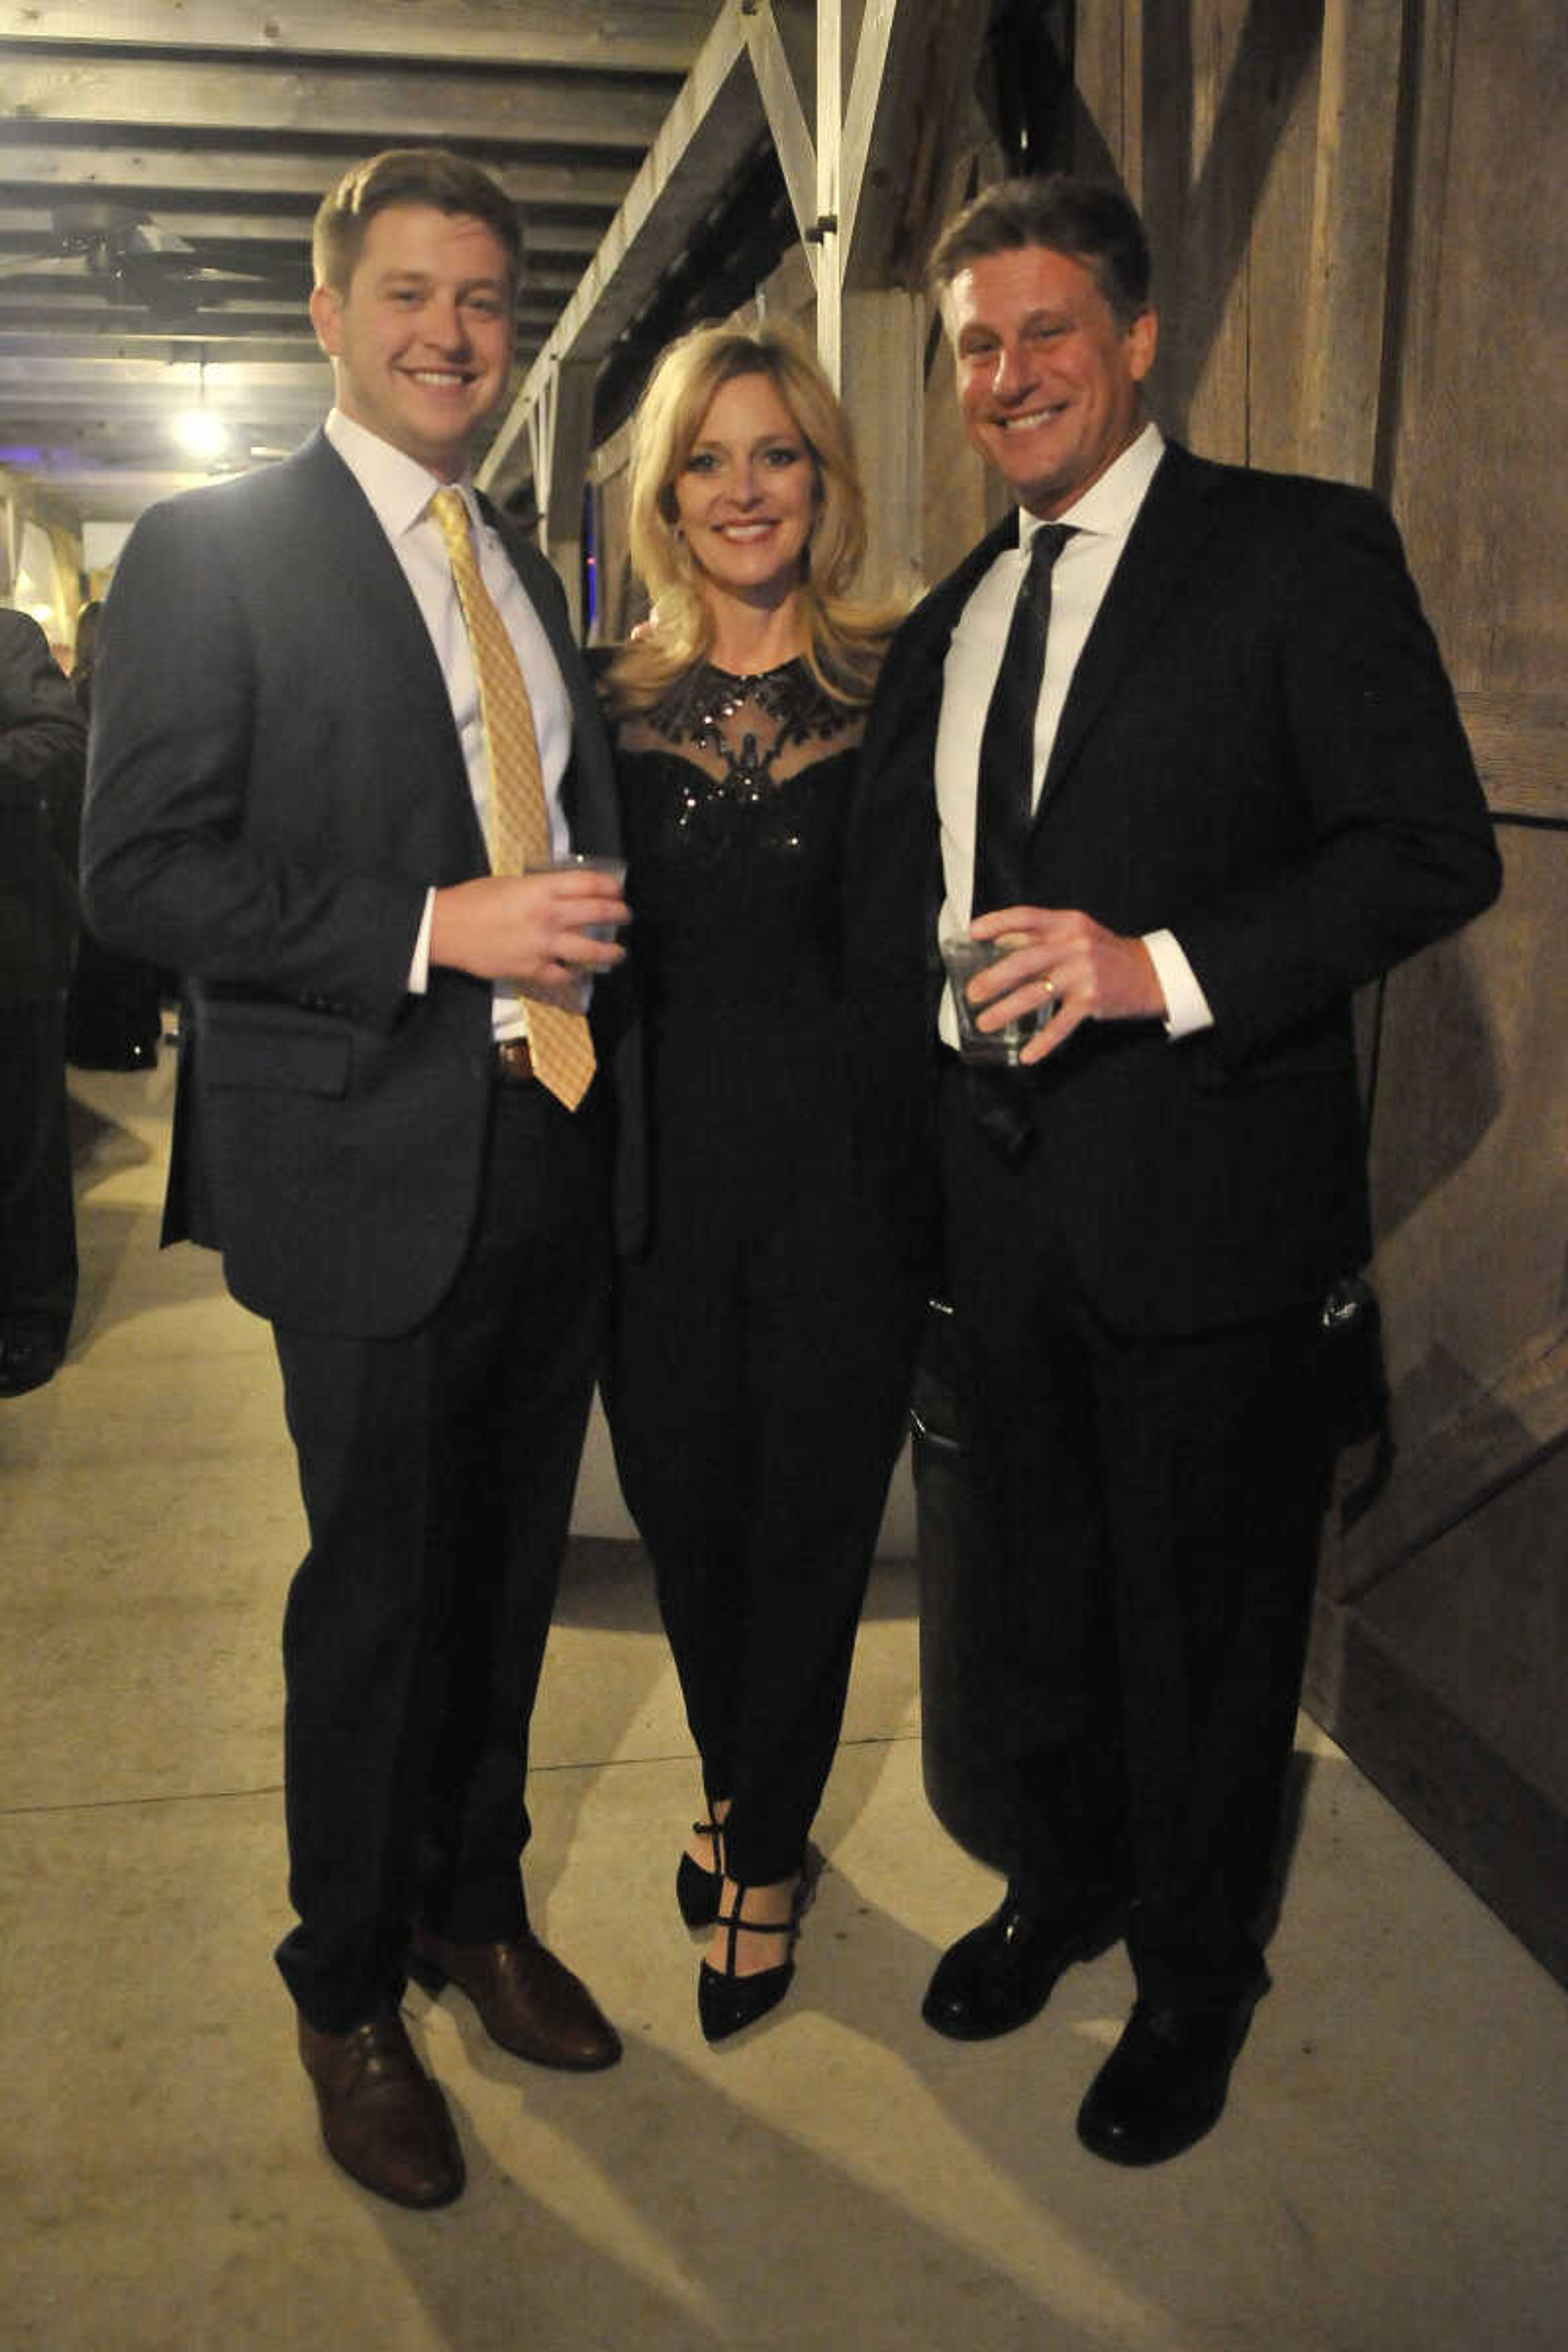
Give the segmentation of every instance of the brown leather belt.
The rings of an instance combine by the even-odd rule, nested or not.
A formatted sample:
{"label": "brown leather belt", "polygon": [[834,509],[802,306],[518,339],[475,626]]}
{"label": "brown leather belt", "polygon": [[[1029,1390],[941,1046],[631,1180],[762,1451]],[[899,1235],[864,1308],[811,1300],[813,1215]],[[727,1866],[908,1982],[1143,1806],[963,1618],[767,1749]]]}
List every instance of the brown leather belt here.
{"label": "brown leather belt", "polygon": [[534,1083],[535,1076],[529,1040],[524,1036],[496,1042],[493,1052],[497,1083],[508,1087],[520,1087]]}

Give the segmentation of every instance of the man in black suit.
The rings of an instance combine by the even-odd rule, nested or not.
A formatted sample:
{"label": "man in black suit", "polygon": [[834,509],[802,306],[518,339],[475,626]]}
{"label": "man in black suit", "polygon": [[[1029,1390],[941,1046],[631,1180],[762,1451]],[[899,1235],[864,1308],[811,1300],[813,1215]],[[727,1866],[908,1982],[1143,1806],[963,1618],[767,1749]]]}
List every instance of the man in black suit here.
{"label": "man in black suit", "polygon": [[67,1119],[64,1014],[78,930],[76,869],[86,734],[71,692],[38,625],[25,613],[0,608],[0,1397],[35,1391],[51,1378],[64,1353],[76,1298],[78,1268]]}
{"label": "man in black suit", "polygon": [[345,178],[317,215],[312,320],[334,369],[335,404],[323,430],[286,463],[150,509],[125,548],[105,613],[97,671],[85,849],[87,908],[103,941],[179,971],[187,983],[166,1232],[218,1246],[234,1297],[272,1322],[310,1535],[284,1622],[286,1795],[295,1927],[279,1949],[330,2152],[367,2186],[404,2204],[437,2205],[462,2187],[462,2160],[441,2094],[417,2064],[398,2016],[405,1974],[459,1984],[500,2046],[548,2066],[607,2066],[620,2044],[584,1987],[530,1933],[521,1880],[526,1737],[567,1528],[606,1296],[611,1146],[605,1072],[565,1085],[547,1045],[566,1031],[582,1055],[588,983],[621,962],[619,885],[595,873],[504,870],[487,846],[503,823],[521,734],[533,742],[532,803],[553,852],[617,850],[609,753],[554,574],[473,492],[471,439],[506,387],[520,247],[514,205],[467,161],[431,149],[388,152]]}
{"label": "man in black suit", "polygon": [[[942,1957],[924,2002],[929,2023],[960,2040],[1008,2032],[1037,2013],[1064,1967],[1126,1928],[1139,2000],[1078,2117],[1086,2146],[1124,2164],[1169,2158],[1211,2127],[1265,1973],[1257,1936],[1290,1751],[1330,1454],[1320,1318],[1329,1288],[1371,1249],[1349,1004],[1352,990],[1483,908],[1499,887],[1491,831],[1451,695],[1387,513],[1366,492],[1205,463],[1162,439],[1142,404],[1157,338],[1142,226],[1119,193],[1061,178],[991,188],[946,229],[933,262],[968,435],[1019,505],[907,623],[887,662],[865,744],[850,867],[855,996],[868,1034],[868,1144],[895,1164],[890,1199],[919,1200],[921,1144],[934,1127],[950,1286],[991,1549],[974,1564],[995,1643],[995,1720],[1016,1795],[1015,1855],[1001,1908]],[[968,987],[984,1031],[1052,1010],[1012,1068],[966,1066],[932,950],[939,922],[1011,948]]]}

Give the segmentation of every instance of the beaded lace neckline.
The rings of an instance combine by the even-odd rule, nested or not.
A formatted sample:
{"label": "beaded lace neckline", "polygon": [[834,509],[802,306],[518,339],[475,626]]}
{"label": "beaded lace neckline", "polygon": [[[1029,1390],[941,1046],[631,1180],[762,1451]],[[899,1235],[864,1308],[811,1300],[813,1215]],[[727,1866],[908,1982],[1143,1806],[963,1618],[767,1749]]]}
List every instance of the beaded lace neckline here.
{"label": "beaded lace neckline", "polygon": [[[735,674],[706,661],[694,667],[647,716],[644,724],[668,746],[689,749],[719,764],[712,782],[726,793],[754,799],[782,780],[773,773],[781,756],[814,742],[826,743],[858,728],[862,713],[828,697],[798,656],[760,674]],[[785,757],[786,769],[800,764]]]}

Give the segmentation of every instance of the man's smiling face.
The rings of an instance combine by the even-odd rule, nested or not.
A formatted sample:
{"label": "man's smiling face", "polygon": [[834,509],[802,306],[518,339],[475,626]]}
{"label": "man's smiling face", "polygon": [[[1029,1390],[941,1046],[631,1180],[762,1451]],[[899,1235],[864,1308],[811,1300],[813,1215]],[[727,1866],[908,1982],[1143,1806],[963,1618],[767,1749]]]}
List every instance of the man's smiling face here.
{"label": "man's smiling face", "polygon": [[1130,444],[1142,424],[1140,387],[1152,362],[1157,337],[1155,314],[1146,309],[1121,328],[1088,266],[1051,248],[1033,245],[982,257],[961,269],[944,292],[943,309],[955,350],[959,399],[968,437],[1034,515],[1051,520],[1069,507]]}
{"label": "man's smiling face", "polygon": [[448,481],[466,471],[475,428],[500,401],[506,384],[512,343],[513,303],[510,258],[495,232],[478,218],[413,202],[389,205],[371,218],[346,292],[322,285],[311,294],[310,313],[321,346],[334,362],[337,404],[342,412]]}

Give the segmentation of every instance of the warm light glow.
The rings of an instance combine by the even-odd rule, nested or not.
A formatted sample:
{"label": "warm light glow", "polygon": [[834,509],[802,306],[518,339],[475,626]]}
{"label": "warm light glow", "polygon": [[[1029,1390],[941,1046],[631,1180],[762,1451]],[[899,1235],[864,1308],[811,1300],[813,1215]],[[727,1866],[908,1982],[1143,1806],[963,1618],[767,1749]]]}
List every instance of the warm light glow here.
{"label": "warm light glow", "polygon": [[197,458],[211,459],[220,455],[227,445],[227,431],[220,417],[204,407],[183,413],[174,419],[174,431],[176,438],[188,454]]}

